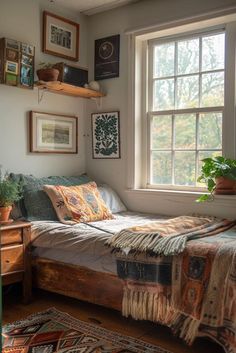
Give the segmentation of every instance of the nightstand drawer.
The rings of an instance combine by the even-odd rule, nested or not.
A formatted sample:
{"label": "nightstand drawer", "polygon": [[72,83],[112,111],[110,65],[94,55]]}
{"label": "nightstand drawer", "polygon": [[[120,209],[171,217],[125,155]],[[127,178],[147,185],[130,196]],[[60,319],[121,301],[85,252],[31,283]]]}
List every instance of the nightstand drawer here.
{"label": "nightstand drawer", "polygon": [[12,272],[19,271],[23,271],[24,269],[24,258],[23,245],[19,245],[15,246],[11,246],[4,248],[1,249],[1,274],[11,273]]}
{"label": "nightstand drawer", "polygon": [[14,244],[21,243],[23,242],[22,237],[22,230],[20,229],[8,229],[10,230],[5,230],[1,231],[1,246],[7,245],[10,244]]}

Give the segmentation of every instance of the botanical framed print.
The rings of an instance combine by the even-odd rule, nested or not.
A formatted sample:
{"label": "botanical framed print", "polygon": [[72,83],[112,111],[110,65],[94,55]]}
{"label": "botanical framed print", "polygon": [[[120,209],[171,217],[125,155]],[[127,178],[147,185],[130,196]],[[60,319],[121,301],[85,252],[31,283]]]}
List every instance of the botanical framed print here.
{"label": "botanical framed print", "polygon": [[74,61],[78,61],[79,57],[79,24],[65,18],[56,15],[46,11],[43,11],[43,52]]}
{"label": "botanical framed print", "polygon": [[78,121],[77,117],[73,116],[54,114],[42,112],[31,111],[30,114],[29,128],[30,138],[30,152],[51,153],[77,153],[78,139],[77,130],[78,132]]}
{"label": "botanical framed print", "polygon": [[94,67],[95,72],[94,74],[95,80],[101,80],[110,78],[119,77],[119,63],[120,41],[120,35],[116,35],[104,38],[95,40],[95,69]]}
{"label": "botanical framed print", "polygon": [[94,113],[92,115],[92,144],[93,158],[96,159],[120,159],[120,129],[119,112],[115,111],[116,112]]}

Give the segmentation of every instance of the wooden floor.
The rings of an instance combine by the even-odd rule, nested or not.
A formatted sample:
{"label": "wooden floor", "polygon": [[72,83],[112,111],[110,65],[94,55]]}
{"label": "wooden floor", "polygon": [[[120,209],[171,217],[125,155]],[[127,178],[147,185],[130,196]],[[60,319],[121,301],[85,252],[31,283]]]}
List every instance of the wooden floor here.
{"label": "wooden floor", "polygon": [[31,303],[27,305],[21,304],[21,297],[20,288],[15,285],[8,288],[4,288],[3,293],[3,324],[9,323],[27,316],[31,314],[45,310],[51,307],[54,307],[61,311],[66,312],[75,317],[81,320],[93,323],[101,326],[107,329],[138,338],[160,346],[174,353],[223,353],[223,349],[214,343],[206,339],[197,339],[192,347],[186,346],[180,339],[174,338],[168,328],[148,322],[142,322],[123,318],[119,312],[94,305],[66,297],[39,290],[34,290],[33,295],[33,299]]}

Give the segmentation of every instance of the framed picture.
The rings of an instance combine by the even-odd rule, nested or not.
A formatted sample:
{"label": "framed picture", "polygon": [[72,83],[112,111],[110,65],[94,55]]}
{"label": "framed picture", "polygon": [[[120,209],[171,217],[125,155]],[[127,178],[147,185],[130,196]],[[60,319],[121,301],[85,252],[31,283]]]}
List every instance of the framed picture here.
{"label": "framed picture", "polygon": [[31,66],[21,65],[20,85],[24,86],[28,87],[33,88],[33,67]]}
{"label": "framed picture", "polygon": [[34,46],[24,43],[21,43],[21,50],[23,54],[34,56]]}
{"label": "framed picture", "polygon": [[69,60],[78,61],[79,57],[79,24],[76,23],[64,18],[48,12],[44,10],[43,17],[43,52],[64,58]]}
{"label": "framed picture", "polygon": [[21,50],[20,49],[20,42],[17,41],[12,39],[6,39],[6,47],[12,49],[13,49],[17,51]]}
{"label": "framed picture", "polygon": [[6,59],[11,61],[15,61],[18,62],[19,58],[19,53],[18,51],[6,48]]}
{"label": "framed picture", "polygon": [[119,112],[115,111],[116,112],[94,113],[92,115],[92,143],[93,159],[120,159],[120,131]]}
{"label": "framed picture", "polygon": [[73,116],[67,116],[56,114],[47,113],[31,111],[30,114],[29,130],[30,134],[30,152],[51,153],[77,153],[78,148],[78,134],[77,136],[78,124],[77,117]]}
{"label": "framed picture", "polygon": [[120,34],[96,40],[95,41],[95,69],[94,67],[95,72],[94,76],[96,80],[101,80],[110,78],[119,77],[119,62],[120,40]]}
{"label": "framed picture", "polygon": [[8,61],[7,59],[6,64],[5,72],[6,71],[8,73],[16,75],[18,74],[18,63],[16,62]]}
{"label": "framed picture", "polygon": [[22,54],[21,58],[21,62],[22,64],[32,66],[33,64],[33,57],[31,56],[26,55]]}
{"label": "framed picture", "polygon": [[6,84],[14,86],[17,86],[18,82],[18,76],[13,74],[7,73],[6,72],[5,79]]}

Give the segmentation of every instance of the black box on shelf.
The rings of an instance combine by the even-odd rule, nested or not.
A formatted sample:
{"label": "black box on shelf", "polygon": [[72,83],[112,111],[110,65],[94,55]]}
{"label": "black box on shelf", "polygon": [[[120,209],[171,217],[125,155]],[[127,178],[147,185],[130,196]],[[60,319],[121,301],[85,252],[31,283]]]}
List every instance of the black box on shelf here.
{"label": "black box on shelf", "polygon": [[56,68],[59,70],[59,74],[58,81],[59,81],[80,87],[84,87],[84,85],[88,83],[88,70],[84,68],[81,68],[77,66],[71,65],[62,62],[54,65],[54,68]]}

